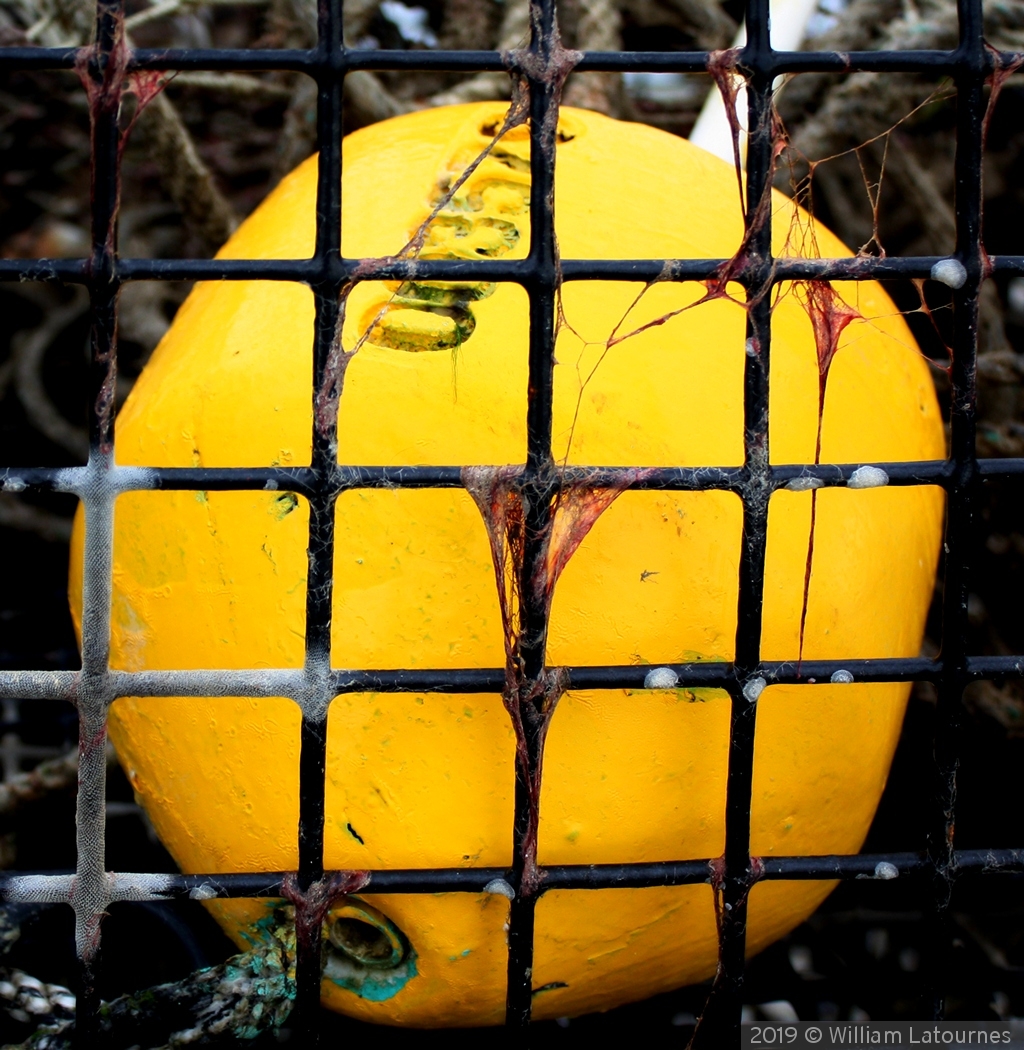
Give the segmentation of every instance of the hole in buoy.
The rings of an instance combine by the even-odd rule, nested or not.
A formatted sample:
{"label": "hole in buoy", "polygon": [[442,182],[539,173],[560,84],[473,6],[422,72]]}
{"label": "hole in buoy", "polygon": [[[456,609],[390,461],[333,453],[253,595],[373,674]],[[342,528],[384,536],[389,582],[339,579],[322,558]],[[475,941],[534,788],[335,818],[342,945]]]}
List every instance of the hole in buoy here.
{"label": "hole in buoy", "polygon": [[339,919],[333,924],[330,935],[332,943],[354,958],[367,965],[387,965],[392,963],[395,952],[391,941],[380,928],[358,919]]}
{"label": "hole in buoy", "polygon": [[382,1002],[398,994],[409,981],[417,976],[417,954],[406,936],[386,915],[359,899],[350,897],[332,908],[325,929],[324,976],[336,985],[372,1002]]}
{"label": "hole in buoy", "polygon": [[401,964],[409,950],[408,941],[401,932],[386,916],[364,903],[352,901],[333,912],[328,929],[328,938],[332,946],[343,954],[350,961],[364,967],[375,968],[394,968]]}

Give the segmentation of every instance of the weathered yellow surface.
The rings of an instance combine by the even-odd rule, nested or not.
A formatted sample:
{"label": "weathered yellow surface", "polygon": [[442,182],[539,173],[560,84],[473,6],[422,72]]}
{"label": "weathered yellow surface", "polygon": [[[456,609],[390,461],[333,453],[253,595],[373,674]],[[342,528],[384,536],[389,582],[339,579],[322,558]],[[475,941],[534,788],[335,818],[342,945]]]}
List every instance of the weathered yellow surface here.
{"label": "weathered yellow surface", "polygon": [[[126,494],[116,505],[112,654],[118,668],[301,667],[308,507],[282,492]],[[744,311],[726,300],[711,301],[609,347],[608,340],[698,300],[703,286],[576,283],[565,285],[556,365],[555,454],[577,464],[722,465],[741,463]],[[354,464],[500,464],[524,459],[528,316],[522,288],[401,289],[369,283],[351,293],[344,338],[348,349],[376,318],[381,320],[348,369],[339,420],[339,459]],[[510,860],[514,739],[499,696],[350,695],[334,700],[328,722],[326,867],[508,865]],[[715,857],[722,851],[729,702],[723,693],[576,691],[560,700],[547,744],[539,849],[542,864]],[[310,461],[313,296],[301,285],[218,282],[195,288],[118,418],[118,462],[151,466],[297,464]],[[732,657],[742,507],[732,494],[627,492],[604,514],[565,571],[553,602],[549,663],[659,663]],[[335,666],[358,668],[497,666],[503,662],[500,618],[483,520],[463,490],[349,492],[338,501],[333,637]],[[111,733],[136,791],[164,842],[186,872],[295,868],[299,713],[288,700],[120,699],[111,712]],[[557,228],[563,257],[729,257],[742,232],[735,175],[726,164],[663,132],[568,109],[557,159]],[[883,788],[908,694],[905,686],[770,687],[759,700],[751,842],[755,854],[825,854],[859,849]],[[943,499],[936,488],[820,492],[805,650],[807,658],[904,656],[918,653],[939,544]],[[606,1008],[711,975],[716,953],[711,888],[550,892],[538,905],[534,983],[538,1018]],[[503,1015],[507,902],[501,895],[368,896],[367,901],[409,939],[415,964],[372,995],[327,979],[325,1001],[359,1018],[415,1026],[498,1023]],[[823,462],[914,460],[944,455],[942,428],[930,378],[905,323],[877,284],[839,289],[868,319],[847,327],[830,375],[823,427]],[[427,215],[439,186],[483,148],[502,107],[487,103],[418,113],[361,130],[344,141],[344,253],[350,257],[396,253]],[[475,174],[425,242],[425,254],[523,257],[529,246],[523,131]],[[792,291],[778,303],[773,317],[771,455],[777,464],[814,459],[818,377],[811,325]],[[763,652],[767,659],[796,658],[811,495],[783,492],[770,505]],[[220,257],[309,257],[313,247],[315,160],[294,171],[225,246]],[[832,884],[773,883],[752,896],[749,945],[755,951],[804,919]],[[266,908],[255,902],[212,903],[215,914],[240,944]],[[71,608],[80,615],[81,520],[77,521],[71,572]],[[776,251],[799,218],[782,197],[775,198]],[[463,304],[450,314],[430,309],[430,296],[450,294]],[[817,229],[821,255],[849,254],[832,235]]]}

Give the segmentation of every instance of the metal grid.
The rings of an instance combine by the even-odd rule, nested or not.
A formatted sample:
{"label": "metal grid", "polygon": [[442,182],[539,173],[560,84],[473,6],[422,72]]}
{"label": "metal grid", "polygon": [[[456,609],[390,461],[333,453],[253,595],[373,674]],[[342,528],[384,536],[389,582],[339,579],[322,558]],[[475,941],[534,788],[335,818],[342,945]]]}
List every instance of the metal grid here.
{"label": "metal grid", "polygon": [[[0,280],[55,280],[85,285],[91,300],[90,452],[87,465],[71,469],[6,469],[1,476],[5,490],[69,491],[84,503],[86,522],[82,665],[80,672],[11,671],[0,674],[0,701],[60,698],[76,704],[81,727],[75,876],[0,875],[0,892],[7,901],[61,901],[75,909],[80,973],[76,1042],[97,1046],[96,974],[102,913],[112,901],[185,898],[202,886],[204,897],[289,897],[296,905],[298,939],[295,1031],[302,1046],[316,1046],[320,980],[320,924],[332,886],[391,893],[478,892],[495,877],[511,882],[506,1022],[517,1029],[530,1024],[534,910],[546,889],[656,886],[714,882],[721,904],[719,972],[695,1040],[736,1046],[743,984],[747,896],[761,879],[849,879],[898,875],[931,878],[933,912],[940,926],[954,880],[963,873],[1024,872],[1024,850],[960,850],[953,843],[957,722],[963,689],[975,679],[1024,677],[1024,657],[977,657],[966,652],[969,533],[981,482],[1024,476],[1024,459],[979,460],[975,454],[975,377],[979,285],[994,272],[1024,272],[1024,256],[987,257],[981,243],[981,167],[988,78],[1023,58],[990,50],[983,41],[981,0],[958,0],[960,43],[955,51],[821,53],[773,51],[769,38],[768,0],[746,0],[747,42],[735,59],[748,84],[747,214],[753,216],[771,178],[771,90],[782,73],[882,71],[949,75],[957,86],[956,254],[967,278],[954,292],[951,451],[946,461],[879,464],[893,485],[941,485],[948,495],[941,657],[873,660],[766,662],[759,657],[769,495],[798,476],[841,487],[862,464],[771,466],[768,457],[769,288],[783,280],[926,278],[940,258],[773,259],[770,216],[751,229],[746,251],[729,273],[747,295],[747,336],[760,351],[744,357],[744,465],[735,468],[665,469],[554,472],[551,445],[555,291],[560,280],[708,280],[726,260],[558,261],[551,208],[558,85],[568,63],[577,71],[708,72],[710,54],[697,52],[563,52],[555,31],[554,0],[532,0],[532,43],[513,53],[353,50],[342,43],[342,0],[321,0],[315,50],[123,50],[123,0],[98,0],[95,44],[82,50],[15,47],[0,50],[0,69],[79,69],[92,102],[92,255],[80,260],[0,260]],[[316,407],[337,396],[330,354],[343,292],[350,280],[432,280],[509,281],[525,287],[530,305],[528,452],[515,484],[531,497],[523,573],[530,573],[559,484],[693,491],[715,489],[738,494],[744,505],[735,661],[672,666],[681,685],[724,688],[732,700],[724,858],[681,862],[551,866],[529,879],[530,777],[540,760],[541,735],[527,731],[527,762],[517,767],[512,867],[334,873],[323,870],[326,714],[333,697],[352,691],[502,692],[506,669],[332,671],[330,634],[335,500],[349,488],[462,486],[461,467],[373,468],[337,464],[335,424]],[[315,254],[306,261],[119,259],[113,238],[118,204],[120,76],[138,70],[274,70],[300,71],[317,80],[319,159]],[[116,297],[123,281],[253,279],[305,282],[316,304],[311,465],[296,468],[146,469],[115,466],[112,398],[116,366]],[[341,257],[341,100],[344,75],[359,70],[507,71],[528,86],[532,176],[530,253],[524,260],[356,260]],[[149,489],[258,490],[270,486],[305,496],[310,509],[305,661],[303,670],[122,672],[108,666],[113,506],[120,493]],[[289,696],[302,708],[298,873],[169,876],[108,874],[104,860],[105,723],[108,707],[118,696]],[[757,692],[766,684],[820,682],[841,667],[861,682],[932,681],[939,697],[935,760],[936,810],[927,854],[752,858],[748,848]],[[545,677],[545,611],[522,588],[522,681],[536,685]],[[573,688],[644,688],[644,670],[633,665],[565,668],[563,681]]]}

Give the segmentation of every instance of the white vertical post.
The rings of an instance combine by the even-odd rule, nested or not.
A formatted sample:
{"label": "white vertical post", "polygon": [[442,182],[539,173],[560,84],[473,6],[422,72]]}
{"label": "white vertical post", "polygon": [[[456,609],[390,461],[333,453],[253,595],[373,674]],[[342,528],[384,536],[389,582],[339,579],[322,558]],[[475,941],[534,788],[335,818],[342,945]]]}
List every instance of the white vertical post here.
{"label": "white vertical post", "polygon": [[[713,86],[690,135],[691,142],[731,163],[734,159],[731,129],[720,90]],[[777,50],[786,51],[798,50],[802,43],[808,22],[819,0],[770,0],[770,35],[772,47]],[[741,163],[745,160],[746,146],[746,89],[741,87],[737,96],[736,109],[741,129],[740,140]],[[746,41],[745,26],[741,25],[734,42],[735,47],[742,47]]]}

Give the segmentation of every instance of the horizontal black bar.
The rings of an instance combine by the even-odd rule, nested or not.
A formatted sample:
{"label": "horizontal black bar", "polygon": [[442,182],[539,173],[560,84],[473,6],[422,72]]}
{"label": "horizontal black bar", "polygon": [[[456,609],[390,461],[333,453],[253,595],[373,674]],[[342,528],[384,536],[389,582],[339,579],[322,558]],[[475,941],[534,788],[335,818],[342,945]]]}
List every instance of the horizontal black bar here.
{"label": "horizontal black bar", "polygon": [[331,673],[330,688],[337,695],[355,692],[428,692],[451,693],[501,693],[506,686],[505,668],[456,668],[452,669],[337,670]]}
{"label": "horizontal black bar", "polygon": [[[750,677],[762,677],[766,685],[819,685],[829,683],[834,674],[841,671],[843,682],[870,683],[938,681],[945,671],[944,662],[923,657],[810,660],[762,661]],[[499,692],[505,687],[504,668],[470,669],[417,669],[344,670],[332,672],[331,688],[338,694],[356,692]],[[668,662],[661,664],[564,667],[569,689],[639,690],[647,688],[646,679],[651,670],[664,669],[672,672],[677,679],[669,688],[721,688],[736,682],[736,668],[728,660],[685,664]],[[1024,677],[1024,655],[968,657],[965,676],[971,680]]]}
{"label": "horizontal black bar", "polygon": [[[486,669],[418,670],[397,669],[393,670],[338,671],[333,673],[331,687],[338,694],[354,692],[500,692],[505,686],[504,668]],[[834,673],[844,671],[856,682],[902,682],[934,680],[942,674],[942,664],[925,658],[872,659],[815,661],[803,660],[798,674],[796,660],[763,662],[756,671],[767,684],[826,684]],[[730,661],[711,661],[703,663],[683,664],[618,665],[573,667],[565,669],[569,689],[644,690],[648,674],[656,668],[669,671],[676,676],[669,688],[721,688],[736,683],[736,670]],[[1001,668],[999,673],[1013,676],[1024,672],[1024,656],[1021,671]]]}
{"label": "horizontal black bar", "polygon": [[[937,681],[945,671],[942,661],[921,657],[900,658],[804,660],[798,666],[796,661],[763,661],[754,674],[763,677],[766,685],[812,685],[828,683],[836,672],[846,672],[854,682],[869,683]],[[337,671],[333,673],[332,687],[339,693],[362,691],[401,692],[455,692],[500,691],[505,685],[503,668],[486,669]],[[704,663],[589,666],[564,668],[570,689],[644,689],[648,673],[656,668],[664,668],[674,673],[677,679],[672,688],[710,688],[723,687],[735,681],[735,667],[730,661],[709,661]],[[966,677],[973,680],[1024,677],[1024,656],[969,656],[966,667]]]}
{"label": "horizontal black bar", "polygon": [[[904,852],[855,855],[756,857],[751,867],[756,878],[768,881],[861,880],[889,881],[932,874],[936,867],[925,853]],[[689,885],[711,883],[717,862],[711,858],[680,861],[555,865],[540,868],[542,892],[557,889],[585,890]],[[216,874],[114,874],[113,893],[114,900],[153,900],[235,898],[281,898],[282,884],[289,874],[284,872]],[[367,871],[360,893],[426,893],[453,892],[511,894],[508,869],[493,867],[470,868],[399,869]],[[947,875],[954,877],[967,875],[1024,874],[1024,849],[955,850]],[[55,883],[71,888],[71,876],[6,871],[0,874],[0,899],[28,901],[60,901]],[[327,878],[349,872],[325,872]]]}
{"label": "horizontal black bar", "polygon": [[[774,257],[772,274],[774,282],[796,280],[872,280],[929,278],[934,266],[948,256],[859,256],[855,257],[819,258]],[[594,260],[567,259],[560,262],[564,280],[645,280],[700,281],[712,276],[728,260],[716,259]],[[1024,256],[999,255],[990,257],[991,273],[1016,273],[1024,271]]]}
{"label": "horizontal black bar", "polygon": [[[339,465],[332,480],[319,478],[312,467],[245,467],[119,468],[111,474],[112,483],[123,491],[166,490],[249,490],[282,489],[305,493],[321,482],[332,482],[336,490],[379,487],[396,488],[462,487],[462,468],[457,466],[387,466],[375,467]],[[624,486],[631,490],[701,491],[716,490],[741,491],[747,476],[742,467],[621,468],[572,466],[554,470],[558,481],[588,484],[595,488]],[[951,484],[954,467],[946,460],[868,464],[784,464],[771,468],[774,488],[840,487],[848,484],[865,465],[885,472],[885,484],[901,486]],[[0,467],[0,490],[15,491],[67,491],[76,484],[92,484],[84,468]],[[1014,478],[1024,474],[1024,459],[981,460],[986,478]]]}
{"label": "horizontal black bar", "polygon": [[[768,77],[786,73],[830,72],[835,73],[870,72],[930,72],[942,76],[954,73],[965,61],[956,51],[928,50],[886,50],[841,52],[808,51],[804,52],[760,51],[757,58],[758,66]],[[579,71],[624,72],[630,71],[703,73],[707,71],[708,54],[700,52],[610,52],[587,52],[574,68]],[[999,54],[1002,61],[1009,62],[1015,57],[1014,53]]]}
{"label": "horizontal black bar", "polygon": [[968,657],[966,668],[969,677],[974,680],[979,680],[995,678],[1015,678],[1024,674],[1024,656],[986,656]]}
{"label": "horizontal black bar", "polygon": [[[265,488],[307,486],[319,480],[311,466],[166,467],[122,467],[111,472],[113,482],[126,489],[166,488],[171,489]],[[585,483],[595,488],[614,488],[625,483],[628,488],[701,490],[739,487],[746,480],[743,468],[737,466],[663,467],[568,466],[556,469],[557,478],[566,483]],[[954,467],[945,460],[923,460],[903,463],[784,463],[772,467],[772,481],[778,487],[813,480],[824,486],[846,485],[865,464],[884,470],[889,485],[945,484]],[[338,464],[333,482],[337,488],[409,487],[420,488],[435,486],[444,488],[462,484],[462,466],[359,466]],[[84,467],[11,467],[0,467],[0,485],[11,489],[68,487],[78,469],[85,484]],[[981,460],[987,477],[1015,476],[1024,470],[1024,459]]]}
{"label": "horizontal black bar", "polygon": [[951,75],[970,61],[973,68],[973,58],[968,60],[957,51],[927,50],[880,50],[874,51],[826,52],[773,52],[765,68],[772,74],[825,72],[840,73],[865,72],[907,72],[932,73],[938,76]]}
{"label": "horizontal black bar", "polygon": [[[455,260],[380,259],[370,268],[367,260],[345,259],[321,262],[315,259],[273,260],[217,259],[128,259],[117,260],[112,270],[116,281],[160,280],[196,281],[203,280],[249,280],[290,281],[310,284],[325,280],[466,280],[528,282],[535,276],[531,259]],[[825,259],[776,258],[773,280],[873,280],[927,278],[940,256],[887,257],[864,257]],[[568,281],[596,280],[637,281],[701,281],[713,276],[726,259],[640,260],[568,260],[562,261],[562,277]],[[0,281],[58,281],[66,283],[86,283],[90,279],[85,259],[0,259]],[[1024,273],[1024,256],[991,256],[991,273]]]}
{"label": "horizontal black bar", "polygon": [[[798,667],[796,661],[766,661],[761,663],[752,677],[762,676],[766,685],[783,684],[827,684],[834,673],[844,671],[856,682],[900,682],[933,680],[941,674],[941,664],[926,658],[904,658],[832,660],[823,661],[803,660]],[[711,688],[734,683],[736,672],[732,662],[708,662],[704,663],[648,665],[638,667],[630,665],[600,667],[591,666],[566,669],[570,689],[643,689],[648,674],[654,667],[670,669],[678,678],[678,687],[698,687]]]}
{"label": "horizontal black bar", "polygon": [[[316,67],[318,60],[317,52],[303,49],[136,49],[131,52],[128,69],[188,70],[241,70],[264,71],[281,70],[310,71]],[[14,46],[0,49],[0,69],[17,70],[73,69],[80,54],[88,49],[64,48],[48,48],[36,46]]]}
{"label": "horizontal black bar", "polygon": [[[740,684],[734,664],[727,661],[681,664],[585,666],[563,668],[570,689],[639,690],[650,688],[727,688],[761,678],[764,685],[823,685],[840,671],[838,681],[862,683],[937,681],[948,671],[943,661],[920,657],[900,658],[805,660],[798,667],[796,661],[765,661],[754,668]],[[105,686],[112,699],[123,696],[204,696],[305,697],[312,687],[300,669],[281,668],[253,670],[222,669],[110,672]],[[334,695],[356,692],[421,693],[501,693],[506,685],[504,668],[457,668],[449,669],[397,669],[333,670],[327,684]],[[80,671],[13,670],[0,672],[0,698],[76,700],[79,691]],[[988,679],[1024,678],[1024,655],[968,657],[962,669],[955,669],[965,682]],[[662,672],[647,685],[648,674],[654,670]]]}
{"label": "horizontal black bar", "polygon": [[986,480],[1007,480],[1021,476],[1024,472],[1024,459],[1006,458],[1008,459],[981,459],[977,461],[979,472]]}
{"label": "horizontal black bar", "polygon": [[[496,51],[390,50],[339,49],[334,52],[322,52],[318,49],[139,49],[132,52],[128,69],[183,70],[293,70],[320,76],[358,70],[473,72],[528,71],[515,63],[514,54],[507,57]],[[927,50],[893,51],[807,52],[758,51],[757,66],[768,76],[790,73],[833,72],[926,72],[946,76],[974,61],[955,51]],[[575,68],[580,71],[616,72],[629,71],[706,73],[709,54],[701,51],[585,52]],[[11,69],[73,69],[79,49],[18,46],[0,50],[0,67]],[[1004,68],[1017,57],[1013,52],[998,53]],[[997,57],[994,53],[984,56],[990,69]]]}
{"label": "horizontal black bar", "polygon": [[[760,857],[764,878],[772,880],[865,879],[888,881],[898,877],[930,875],[935,871],[934,864],[926,854],[899,853],[851,856],[793,857]],[[973,874],[1024,874],[1024,849],[1000,849],[995,850],[963,850],[954,852],[950,876]]]}

